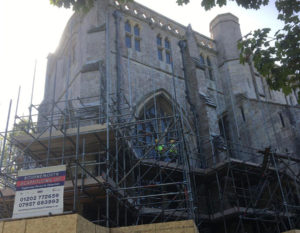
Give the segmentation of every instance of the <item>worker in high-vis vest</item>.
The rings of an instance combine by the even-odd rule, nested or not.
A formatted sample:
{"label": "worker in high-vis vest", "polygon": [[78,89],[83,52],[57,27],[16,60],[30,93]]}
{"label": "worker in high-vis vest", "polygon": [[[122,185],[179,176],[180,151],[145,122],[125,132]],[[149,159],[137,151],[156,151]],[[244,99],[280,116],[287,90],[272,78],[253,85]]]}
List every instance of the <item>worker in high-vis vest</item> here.
{"label": "worker in high-vis vest", "polygon": [[178,154],[176,142],[174,139],[171,139],[169,144],[168,146],[169,148],[168,153],[169,151],[168,155],[170,159],[172,162],[175,161],[176,161]]}
{"label": "worker in high-vis vest", "polygon": [[155,143],[156,143],[155,149],[157,153],[157,154],[160,158],[164,152],[165,148],[165,145],[161,144],[158,144],[158,139],[155,139]]}

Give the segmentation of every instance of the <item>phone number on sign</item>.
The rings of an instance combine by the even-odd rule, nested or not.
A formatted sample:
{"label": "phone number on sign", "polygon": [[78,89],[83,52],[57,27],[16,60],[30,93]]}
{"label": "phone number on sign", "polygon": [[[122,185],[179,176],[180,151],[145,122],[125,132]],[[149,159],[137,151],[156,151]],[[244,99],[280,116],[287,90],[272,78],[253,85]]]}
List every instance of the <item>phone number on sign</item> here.
{"label": "phone number on sign", "polygon": [[55,204],[59,203],[59,198],[58,200],[59,194],[50,194],[48,195],[43,195],[27,197],[21,197],[20,200],[19,207],[28,207],[39,206],[44,205]]}

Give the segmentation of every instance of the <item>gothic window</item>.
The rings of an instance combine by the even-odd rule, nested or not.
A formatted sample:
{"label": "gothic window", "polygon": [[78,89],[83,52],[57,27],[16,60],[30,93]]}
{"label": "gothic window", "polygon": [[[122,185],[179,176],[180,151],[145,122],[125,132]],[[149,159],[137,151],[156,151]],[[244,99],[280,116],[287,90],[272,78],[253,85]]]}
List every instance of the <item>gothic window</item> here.
{"label": "gothic window", "polygon": [[165,42],[165,49],[170,49],[170,43],[168,39],[166,37]]}
{"label": "gothic window", "polygon": [[213,76],[213,72],[211,62],[208,56],[207,58],[207,62],[208,72],[209,78],[210,80],[214,80]]}
{"label": "gothic window", "polygon": [[125,26],[125,31],[131,34],[131,26],[129,22],[130,21],[126,21]]}
{"label": "gothic window", "polygon": [[170,42],[166,37],[165,42],[165,48],[166,62],[167,64],[171,64],[171,53]]}
{"label": "gothic window", "polygon": [[134,38],[135,50],[140,52],[141,50],[141,45],[140,41],[141,43],[140,33],[140,29],[138,25],[135,25],[134,28]]}
{"label": "gothic window", "polygon": [[[134,49],[139,52],[141,51],[141,44],[140,29],[139,25],[136,24],[133,28],[133,32],[132,29],[132,27],[129,21],[126,21],[125,24],[125,43],[127,48],[132,48],[134,45]],[[132,44],[133,43],[135,44]]]}
{"label": "gothic window", "polygon": [[205,65],[205,61],[203,55],[201,53],[199,57],[200,63],[201,65]]}
{"label": "gothic window", "polygon": [[158,35],[157,38],[157,45],[158,59],[161,61],[163,61],[163,50],[162,43],[162,39],[160,35]]}
{"label": "gothic window", "polygon": [[226,143],[230,143],[231,139],[230,134],[230,128],[229,121],[227,115],[225,115],[220,119],[219,120],[218,125],[219,123],[220,135],[228,142]]}
{"label": "gothic window", "polygon": [[172,60],[171,53],[171,49],[170,42],[167,37],[164,39],[164,43],[163,45],[163,40],[161,36],[159,35],[157,35],[156,40],[157,45],[157,49],[158,59],[161,61],[163,61],[163,54],[165,54],[165,60],[167,64],[171,64]]}
{"label": "gothic window", "polygon": [[134,30],[134,35],[138,37],[140,36],[140,29],[138,25],[135,25]]}
{"label": "gothic window", "polygon": [[162,47],[162,39],[160,35],[158,35],[157,38],[157,45],[161,47]]}
{"label": "gothic window", "polygon": [[[170,154],[167,149],[173,139],[175,142],[177,133],[174,124],[173,108],[165,98],[159,96],[155,97],[146,104],[144,106],[139,116],[140,122],[137,126],[136,129],[137,138],[135,144],[135,148],[139,156],[144,156],[142,155],[152,147],[152,151],[148,154],[149,158],[156,158],[161,157],[160,159],[166,160]],[[158,151],[154,146],[158,143],[165,151]]]}
{"label": "gothic window", "polygon": [[171,55],[169,51],[166,51],[166,60],[167,64],[171,64]]}
{"label": "gothic window", "polygon": [[126,21],[125,26],[125,43],[127,48],[131,48],[132,46],[131,37],[132,39],[132,29],[130,24],[129,21]]}
{"label": "gothic window", "polygon": [[284,126],[285,128],[285,123],[283,117],[281,113],[279,113],[280,120],[283,128]]}

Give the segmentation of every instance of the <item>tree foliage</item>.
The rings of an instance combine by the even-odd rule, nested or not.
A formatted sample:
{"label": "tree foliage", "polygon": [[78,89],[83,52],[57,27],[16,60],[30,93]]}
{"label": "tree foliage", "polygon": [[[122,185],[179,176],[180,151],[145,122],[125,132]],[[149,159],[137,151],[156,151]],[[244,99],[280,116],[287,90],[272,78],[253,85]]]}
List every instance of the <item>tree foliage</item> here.
{"label": "tree foliage", "polygon": [[[269,2],[269,0],[235,0],[235,1],[238,5],[247,9],[258,9],[263,5],[267,5]],[[216,0],[218,1],[212,0],[202,0],[201,2],[201,6],[205,8],[205,10],[209,10],[217,5],[221,7],[227,5],[227,0]],[[177,0],[178,5],[188,4],[191,1],[189,0]]]}
{"label": "tree foliage", "polygon": [[239,42],[238,47],[240,50],[240,59],[241,63],[248,63],[253,61],[254,66],[261,75],[266,78],[271,89],[276,90],[282,90],[286,95],[292,93],[294,90],[298,95],[298,103],[300,100],[300,23],[298,14],[300,9],[300,3],[295,0],[280,0],[275,2],[278,10],[278,19],[284,21],[284,27],[280,30],[277,31],[273,37],[269,37],[270,28],[258,29],[248,34]]}
{"label": "tree foliage", "polygon": [[[298,102],[300,102],[300,23],[299,19],[300,3],[298,0],[276,0],[275,5],[278,11],[278,19],[284,22],[284,27],[276,32],[274,36],[270,37],[270,28],[258,29],[248,34],[238,43],[238,47],[240,50],[240,61],[243,64],[248,62],[251,66],[252,60],[255,67],[260,74],[267,79],[267,82],[270,88],[274,90],[282,90],[287,95],[293,91],[297,92],[298,98]],[[235,0],[238,5],[247,9],[258,9],[262,6],[269,4],[269,0]],[[202,0],[201,4],[207,11],[217,5],[221,7],[227,4],[227,0]],[[179,5],[190,3],[189,0],[176,0]]]}
{"label": "tree foliage", "polygon": [[[94,6],[94,2],[97,0],[50,0],[50,3],[58,7],[71,8],[75,11],[78,12],[78,11],[85,12],[86,12]],[[119,0],[120,3],[131,2],[134,0]]]}
{"label": "tree foliage", "polygon": [[71,8],[71,6],[74,11],[81,11],[86,12],[91,8],[93,7],[94,3],[95,0],[50,0],[50,3],[58,7]]}
{"label": "tree foliage", "polygon": [[[299,0],[276,0],[275,4],[278,11],[278,19],[284,22],[284,27],[280,30],[276,32],[274,36],[269,37],[270,29],[268,28],[258,29],[242,38],[238,45],[240,52],[240,61],[242,64],[247,63],[253,63],[258,72],[267,79],[267,81],[271,89],[276,90],[282,90],[286,95],[294,91],[298,93],[298,100],[300,104],[300,23],[299,18],[300,4]],[[59,7],[64,7],[68,8],[72,7],[76,11],[88,11],[93,5],[95,0],[50,0],[51,3]],[[247,9],[259,9],[261,6],[269,5],[269,0],[233,0],[240,6]],[[216,6],[225,6],[229,0],[201,0],[201,6],[203,6],[207,11]],[[188,4],[191,0],[176,0],[178,5]],[[134,0],[120,0],[121,4],[122,3]]]}

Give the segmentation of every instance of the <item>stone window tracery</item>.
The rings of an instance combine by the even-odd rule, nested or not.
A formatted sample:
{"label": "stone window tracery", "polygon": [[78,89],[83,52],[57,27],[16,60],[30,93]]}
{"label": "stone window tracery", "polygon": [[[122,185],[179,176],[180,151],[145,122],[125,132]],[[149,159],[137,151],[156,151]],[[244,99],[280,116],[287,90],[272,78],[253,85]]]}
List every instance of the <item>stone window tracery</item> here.
{"label": "stone window tracery", "polygon": [[171,64],[171,51],[170,42],[167,37],[165,40],[165,48],[166,62],[167,64]]}
{"label": "stone window tracery", "polygon": [[[125,43],[127,48],[132,48],[133,45],[134,47],[134,49],[139,52],[141,51],[141,43],[140,28],[138,24],[136,24],[132,29],[132,27],[129,21],[126,21],[125,24]],[[132,44],[133,43],[135,44]]]}
{"label": "stone window tracery", "polygon": [[[158,144],[167,147],[170,143],[170,141],[176,139],[176,130],[172,128],[174,127],[174,119],[172,107],[163,97],[157,96],[148,102],[143,108],[140,114],[139,118],[142,122],[139,124],[137,124],[136,131],[137,136],[136,149],[138,156],[143,156],[143,154],[156,144]],[[164,158],[162,154],[160,154],[154,147],[150,153],[148,158],[167,159],[168,154],[166,152]],[[166,131],[167,129],[169,129],[167,134]]]}
{"label": "stone window tracery", "polygon": [[157,45],[158,59],[161,61],[163,61],[163,52],[162,41],[162,37],[159,35],[157,35]]}
{"label": "stone window tracery", "polygon": [[127,48],[131,48],[132,46],[131,40],[132,36],[132,29],[129,21],[126,21],[125,24],[125,43]]}
{"label": "stone window tracery", "polygon": [[164,61],[163,54],[165,54],[165,60],[167,64],[171,64],[172,60],[171,51],[171,47],[170,42],[168,38],[163,39],[160,35],[157,35],[156,40],[157,46],[158,58],[160,61]]}
{"label": "stone window tracery", "polygon": [[134,36],[135,50],[140,52],[141,50],[141,42],[140,44],[141,40],[140,33],[140,29],[138,25],[135,25],[134,28]]}
{"label": "stone window tracery", "polygon": [[200,63],[200,64],[204,66],[205,65],[205,61],[204,58],[202,54],[201,53],[199,57]]}

